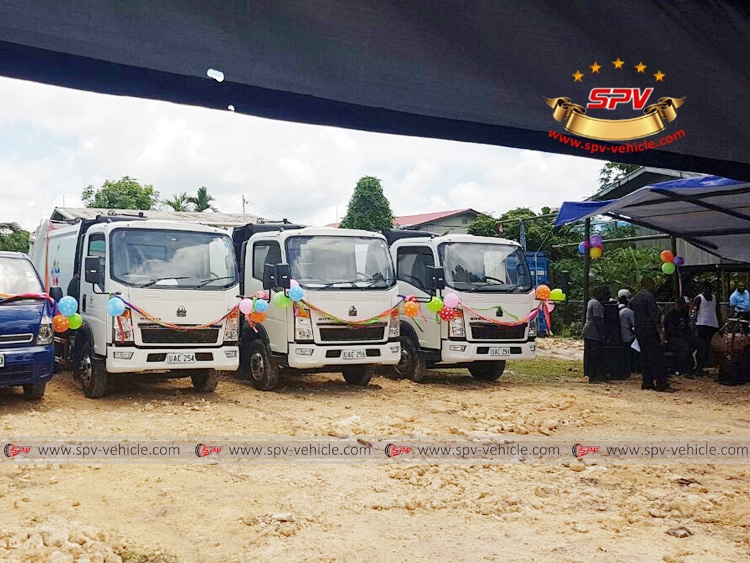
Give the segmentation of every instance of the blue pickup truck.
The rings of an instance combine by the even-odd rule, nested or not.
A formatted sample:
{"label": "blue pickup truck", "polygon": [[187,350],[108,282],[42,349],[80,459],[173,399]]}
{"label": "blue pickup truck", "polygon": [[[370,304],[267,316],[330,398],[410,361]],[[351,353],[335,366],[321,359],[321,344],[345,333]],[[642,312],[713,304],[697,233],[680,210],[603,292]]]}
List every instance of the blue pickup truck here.
{"label": "blue pickup truck", "polygon": [[25,398],[29,400],[40,400],[44,395],[46,383],[52,378],[54,370],[54,334],[52,324],[54,304],[43,292],[43,287],[38,274],[29,258],[24,254],[13,252],[0,252],[0,387],[22,386]]}

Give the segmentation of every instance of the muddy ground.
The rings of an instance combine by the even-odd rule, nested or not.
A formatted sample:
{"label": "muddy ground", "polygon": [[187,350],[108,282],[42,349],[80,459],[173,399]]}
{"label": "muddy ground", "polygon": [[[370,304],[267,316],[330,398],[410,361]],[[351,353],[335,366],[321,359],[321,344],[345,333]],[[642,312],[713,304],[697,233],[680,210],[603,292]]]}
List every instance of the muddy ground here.
{"label": "muddy ground", "polygon": [[[246,562],[265,561],[362,562],[399,561],[422,562],[494,561],[501,562],[661,562],[750,561],[750,467],[742,465],[507,464],[503,465],[225,464],[204,465],[128,464],[18,466],[0,462],[0,561],[71,563]],[[484,432],[512,436],[750,435],[749,388],[719,387],[711,380],[674,379],[680,393],[670,395],[640,390],[637,379],[592,387],[582,380],[579,345],[548,340],[542,345],[544,358],[534,363],[510,363],[506,375],[496,383],[476,383],[462,370],[436,372],[421,385],[379,377],[366,389],[347,387],[339,373],[288,379],[280,391],[260,393],[244,382],[226,378],[210,397],[193,392],[186,380],[134,385],[97,400],[86,400],[68,375],[56,376],[41,403],[26,403],[18,391],[0,391],[0,436],[56,436],[381,435],[460,435]],[[666,531],[684,526],[692,535],[677,538]]]}

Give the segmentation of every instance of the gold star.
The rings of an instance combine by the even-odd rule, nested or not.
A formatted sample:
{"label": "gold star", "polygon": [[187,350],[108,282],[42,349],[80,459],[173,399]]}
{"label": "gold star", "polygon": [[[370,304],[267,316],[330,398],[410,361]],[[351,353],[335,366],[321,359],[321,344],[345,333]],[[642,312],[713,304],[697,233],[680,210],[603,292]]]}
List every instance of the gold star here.
{"label": "gold star", "polygon": [[595,64],[589,66],[592,70],[592,74],[595,73],[599,73],[599,69],[602,67],[595,62],[593,63]]}
{"label": "gold star", "polygon": [[615,62],[614,60],[613,63],[615,67],[615,69],[619,69],[623,67],[624,61],[621,61],[618,56],[618,58]]}
{"label": "gold star", "polygon": [[574,77],[574,82],[579,81],[583,82],[581,80],[584,75],[577,70],[575,74],[571,75]]}
{"label": "gold star", "polygon": [[635,68],[637,68],[637,72],[642,74],[647,67],[641,62],[639,62],[639,65],[636,65]]}
{"label": "gold star", "polygon": [[666,76],[665,74],[661,73],[660,69],[654,76],[656,77],[656,81],[663,81],[664,76]]}

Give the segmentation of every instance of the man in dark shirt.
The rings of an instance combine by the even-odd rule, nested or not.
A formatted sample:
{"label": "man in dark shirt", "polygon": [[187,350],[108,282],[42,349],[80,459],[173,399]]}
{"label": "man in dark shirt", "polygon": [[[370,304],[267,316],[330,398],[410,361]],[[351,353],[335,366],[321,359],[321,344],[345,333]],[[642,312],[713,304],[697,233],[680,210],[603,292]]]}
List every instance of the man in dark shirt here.
{"label": "man in dark shirt", "polygon": [[695,367],[693,356],[695,349],[694,340],[690,325],[689,308],[684,298],[679,298],[672,309],[665,315],[664,320],[665,349],[673,354],[675,371],[682,374],[691,375]]}
{"label": "man in dark shirt", "polygon": [[630,300],[630,308],[634,314],[634,329],[641,352],[642,374],[643,374],[642,389],[652,389],[662,392],[673,392],[677,390],[669,386],[664,365],[664,358],[659,331],[660,319],[656,299],[652,292],[654,288],[654,279],[646,278],[643,282],[643,288]]}

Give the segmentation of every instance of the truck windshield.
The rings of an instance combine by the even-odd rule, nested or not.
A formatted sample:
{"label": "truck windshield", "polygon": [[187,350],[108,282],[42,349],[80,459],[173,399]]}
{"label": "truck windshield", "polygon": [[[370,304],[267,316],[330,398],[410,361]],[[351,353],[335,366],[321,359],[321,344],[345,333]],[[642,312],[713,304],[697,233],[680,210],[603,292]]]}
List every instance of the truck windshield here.
{"label": "truck windshield", "polygon": [[228,236],[213,233],[155,229],[129,229],[115,229],[111,236],[111,274],[113,279],[130,286],[141,287],[215,290],[229,288],[237,283],[237,277],[232,242]]}
{"label": "truck windshield", "polygon": [[385,241],[378,238],[343,236],[327,236],[300,236],[290,237],[286,242],[287,261],[290,265],[292,277],[304,287],[314,289],[383,289],[395,286],[395,277]]}
{"label": "truck windshield", "polygon": [[43,289],[35,270],[30,262],[23,258],[7,257],[0,257],[0,299],[6,296],[29,293],[42,293]]}
{"label": "truck windshield", "polygon": [[505,244],[467,243],[444,243],[439,246],[438,251],[440,259],[445,271],[445,280],[447,285],[459,291],[494,292],[526,292],[532,290],[531,278],[524,255],[519,247]]}

